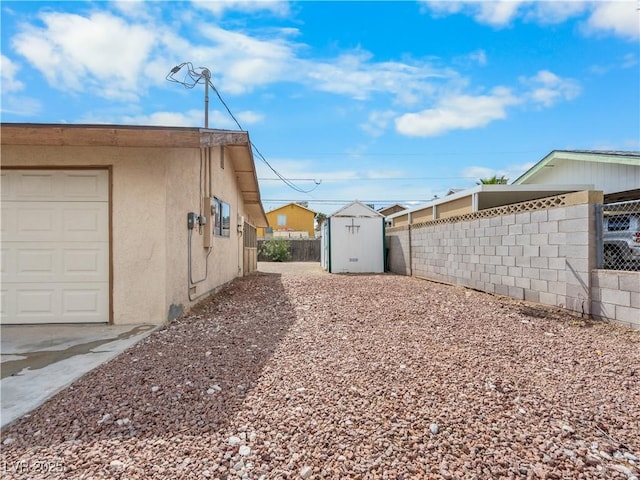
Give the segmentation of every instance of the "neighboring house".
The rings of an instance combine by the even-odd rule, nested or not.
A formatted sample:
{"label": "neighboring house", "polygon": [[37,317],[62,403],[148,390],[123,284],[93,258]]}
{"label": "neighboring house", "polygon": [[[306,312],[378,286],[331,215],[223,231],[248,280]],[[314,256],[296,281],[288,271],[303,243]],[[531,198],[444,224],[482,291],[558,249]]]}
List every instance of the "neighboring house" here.
{"label": "neighboring house", "polygon": [[[406,210],[406,207],[403,206],[398,204],[395,204],[390,206],[378,209],[377,211],[381,214],[386,217],[395,213],[400,212]],[[390,227],[393,224],[391,220],[385,220],[385,225]]]}
{"label": "neighboring house", "polygon": [[610,151],[572,151],[554,150],[513,182],[514,185],[523,185],[542,184],[546,185],[569,184],[592,184],[595,190],[603,190],[605,197],[605,203],[616,201],[633,200],[640,199],[640,152]]}
{"label": "neighboring house", "polygon": [[406,207],[398,204],[395,204],[390,206],[378,209],[377,211],[384,216],[387,216],[396,213],[400,211],[406,210]]}
{"label": "neighboring house", "polygon": [[321,241],[321,266],[330,273],[384,273],[385,245],[385,216],[357,200],[330,215],[322,226],[323,231]]}
{"label": "neighboring house", "polygon": [[[292,238],[296,236],[294,232],[300,232],[299,237],[315,238],[314,219],[317,213],[297,203],[290,203],[274,209],[266,214],[269,226],[273,232],[274,236],[278,236],[276,232],[289,232],[284,236]],[[259,238],[265,238],[265,228],[259,228],[257,233]]]}
{"label": "neighboring house", "polygon": [[207,129],[98,125],[1,124],[2,227],[2,324],[76,323],[161,323],[174,319],[220,286],[257,268],[256,228],[268,225],[261,201],[248,132]]}

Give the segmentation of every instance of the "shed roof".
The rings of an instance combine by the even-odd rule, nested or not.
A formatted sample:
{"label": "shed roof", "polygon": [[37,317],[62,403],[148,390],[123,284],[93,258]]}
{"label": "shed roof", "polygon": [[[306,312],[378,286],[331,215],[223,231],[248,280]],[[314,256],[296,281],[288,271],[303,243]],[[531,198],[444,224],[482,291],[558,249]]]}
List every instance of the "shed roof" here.
{"label": "shed roof", "polygon": [[349,217],[353,216],[360,217],[385,217],[381,213],[376,211],[367,205],[357,200],[343,207],[329,216],[333,217],[337,217],[342,216]]}
{"label": "shed roof", "polygon": [[0,128],[0,145],[50,146],[101,146],[124,147],[173,148],[205,148],[211,146],[223,146],[231,159],[238,181],[238,186],[247,212],[258,226],[267,226],[268,222],[262,206],[251,145],[248,132],[242,131],[181,127],[76,124],[72,125],[17,123],[1,123]]}

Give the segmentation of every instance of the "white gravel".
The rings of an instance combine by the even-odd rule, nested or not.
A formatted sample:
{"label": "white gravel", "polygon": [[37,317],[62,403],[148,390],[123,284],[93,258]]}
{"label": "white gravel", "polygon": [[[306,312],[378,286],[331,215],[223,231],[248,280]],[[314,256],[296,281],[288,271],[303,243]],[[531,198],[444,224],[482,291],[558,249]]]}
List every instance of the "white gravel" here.
{"label": "white gravel", "polygon": [[484,479],[501,478],[632,479],[640,477],[640,333],[623,328],[584,320],[556,310],[458,288],[395,275],[328,275],[314,269],[311,275],[283,270],[240,278],[197,309],[92,372],[27,416],[2,430],[2,478],[127,479],[235,478],[246,479],[410,479]]}

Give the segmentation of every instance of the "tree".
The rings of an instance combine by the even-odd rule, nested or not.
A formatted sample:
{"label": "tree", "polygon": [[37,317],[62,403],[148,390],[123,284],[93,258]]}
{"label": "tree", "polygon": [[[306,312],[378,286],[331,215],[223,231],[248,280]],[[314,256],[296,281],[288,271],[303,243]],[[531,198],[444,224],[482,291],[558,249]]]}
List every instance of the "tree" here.
{"label": "tree", "polygon": [[493,175],[492,177],[488,178],[480,179],[479,182],[476,182],[477,185],[486,184],[496,184],[505,185],[508,183],[508,179],[503,175],[502,174],[499,178],[497,175]]}
{"label": "tree", "polygon": [[324,213],[317,212],[315,216],[316,224],[315,230],[319,231],[321,228],[322,224],[326,221],[327,217]]}

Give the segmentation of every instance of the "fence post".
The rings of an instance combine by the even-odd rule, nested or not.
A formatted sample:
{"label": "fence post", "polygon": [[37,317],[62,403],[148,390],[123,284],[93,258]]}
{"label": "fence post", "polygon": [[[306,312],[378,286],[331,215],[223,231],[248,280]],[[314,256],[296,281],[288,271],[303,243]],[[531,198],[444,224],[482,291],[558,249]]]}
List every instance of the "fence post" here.
{"label": "fence post", "polygon": [[604,251],[603,242],[603,204],[597,203],[595,207],[596,247],[596,269],[603,269],[603,249]]}

